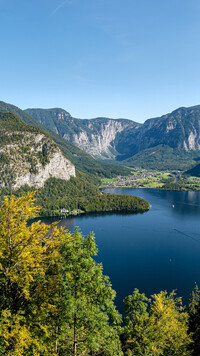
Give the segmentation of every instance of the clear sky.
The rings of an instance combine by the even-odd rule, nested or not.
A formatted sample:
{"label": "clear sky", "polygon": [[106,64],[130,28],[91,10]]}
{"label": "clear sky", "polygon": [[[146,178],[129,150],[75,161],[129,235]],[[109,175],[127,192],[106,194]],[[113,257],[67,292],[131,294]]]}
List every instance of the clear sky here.
{"label": "clear sky", "polygon": [[70,112],[74,117],[89,118],[100,116],[115,118],[126,118],[142,122],[148,118],[162,115],[181,106],[190,106],[200,104],[200,0],[13,0],[0,0],[0,100],[6,101],[22,108],[39,107],[43,108],[60,107]]}

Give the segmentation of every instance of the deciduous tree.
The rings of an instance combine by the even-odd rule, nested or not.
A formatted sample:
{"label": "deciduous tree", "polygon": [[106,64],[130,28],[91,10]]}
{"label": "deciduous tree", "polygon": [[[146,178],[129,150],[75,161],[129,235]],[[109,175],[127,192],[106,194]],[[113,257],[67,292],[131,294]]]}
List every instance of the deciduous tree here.
{"label": "deciduous tree", "polygon": [[38,207],[34,206],[33,192],[27,195],[16,200],[13,195],[10,199],[6,198],[0,210],[0,303],[1,317],[0,321],[1,333],[1,341],[2,355],[23,355],[26,350],[32,349],[32,354],[37,355],[42,350],[43,354],[49,355],[53,347],[47,342],[43,342],[52,334],[53,316],[57,314],[56,299],[57,288],[60,284],[58,272],[60,261],[59,250],[64,230],[58,230],[55,226],[43,224],[38,220],[29,225],[28,220],[33,217],[38,213]]}
{"label": "deciduous tree", "polygon": [[120,329],[119,325],[122,320],[114,305],[115,292],[112,288],[108,277],[103,275],[103,269],[101,264],[97,264],[92,257],[97,254],[97,250],[93,233],[89,233],[85,238],[78,229],[73,234],[73,239],[65,244],[62,251],[62,256],[64,260],[64,269],[69,277],[67,283],[64,283],[65,304],[64,313],[65,322],[62,327],[61,354],[65,355],[66,349],[68,355],[114,355],[121,355],[121,347],[118,333]]}
{"label": "deciduous tree", "polygon": [[125,308],[126,314],[125,323],[125,327],[123,335],[123,346],[126,355],[163,355],[168,356],[181,355],[191,355],[191,352],[187,349],[192,340],[188,334],[188,313],[185,312],[183,307],[181,298],[176,298],[175,292],[173,292],[168,295],[166,291],[162,291],[158,294],[153,295],[151,300],[148,300],[144,294],[140,294],[136,288],[132,295],[125,298]]}

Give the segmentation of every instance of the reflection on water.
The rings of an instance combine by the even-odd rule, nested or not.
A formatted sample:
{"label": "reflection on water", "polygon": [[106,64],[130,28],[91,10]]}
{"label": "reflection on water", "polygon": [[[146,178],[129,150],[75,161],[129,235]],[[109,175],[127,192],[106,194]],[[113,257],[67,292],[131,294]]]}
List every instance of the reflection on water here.
{"label": "reflection on water", "polygon": [[[96,241],[99,249],[99,253],[95,260],[103,263],[104,269],[104,273],[110,276],[113,287],[117,292],[117,304],[122,313],[122,301],[124,297],[132,292],[134,288],[138,288],[149,296],[162,290],[170,291],[175,288],[179,296],[184,296],[185,302],[196,283],[200,285],[200,231],[199,227],[200,217],[200,192],[172,192],[153,189],[142,189],[118,188],[114,189],[106,189],[106,192],[122,194],[129,194],[139,196],[149,201],[151,208],[148,212],[141,214],[130,215],[119,214],[101,215],[103,214],[86,215],[77,217],[62,219],[59,224],[72,231],[77,225],[85,235],[90,231],[95,231]],[[50,223],[51,218],[44,221]]]}
{"label": "reflection on water", "polygon": [[63,218],[61,219],[57,217],[52,217],[54,218],[44,218],[40,219],[46,224],[50,224],[54,222],[58,222],[57,225],[57,227],[59,227],[63,226],[64,228],[70,230],[68,231],[72,231],[74,230],[75,222],[75,218],[73,217],[64,218],[63,220]]}

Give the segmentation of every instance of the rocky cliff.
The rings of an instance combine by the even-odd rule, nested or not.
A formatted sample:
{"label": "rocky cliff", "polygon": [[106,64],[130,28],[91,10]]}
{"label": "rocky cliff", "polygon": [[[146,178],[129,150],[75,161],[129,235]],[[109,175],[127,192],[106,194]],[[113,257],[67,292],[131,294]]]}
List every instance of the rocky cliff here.
{"label": "rocky cliff", "polygon": [[173,148],[181,149],[186,151],[195,150],[200,150],[200,106],[193,106],[195,107],[184,108],[180,108],[176,110],[169,114],[163,116],[159,118],[155,118],[147,120],[142,126],[139,134],[137,138],[138,142],[138,152],[144,149],[149,147],[153,147],[162,144],[167,145]]}
{"label": "rocky cliff", "polygon": [[[18,107],[8,103],[0,101],[0,112],[11,112],[15,114],[24,122],[44,132],[49,136],[50,136],[60,149],[63,154],[71,161],[78,171],[85,173],[90,176],[94,177],[95,180],[97,176],[102,177],[110,178],[119,174],[124,175],[129,174],[129,169],[118,165],[100,161],[97,160],[90,155],[62,137],[55,132],[50,129],[39,122]],[[45,112],[47,110],[42,110]]]}
{"label": "rocky cliff", "polygon": [[[44,125],[58,133],[62,137],[74,144],[94,157],[105,159],[113,159],[117,156],[124,153],[124,149],[122,149],[123,143],[122,137],[125,137],[124,132],[130,132],[134,135],[142,125],[126,119],[112,119],[100,117],[93,119],[77,119],[72,117],[69,113],[62,109],[54,108],[56,109],[27,109],[25,112]],[[127,143],[125,143],[125,151],[127,151]],[[131,141],[130,145],[132,145]]]}
{"label": "rocky cliff", "polygon": [[[186,108],[180,108],[169,114],[163,115],[162,117],[146,120],[144,124],[140,124],[127,119],[115,119],[99,118],[87,120],[74,119],[69,113],[61,109],[50,109],[45,110],[37,109],[27,109],[26,112],[40,122],[56,131],[61,136],[68,140],[95,157],[103,159],[113,159],[130,164],[131,161],[124,161],[139,153],[145,151],[145,157],[148,157],[148,148],[158,147],[157,152],[160,150],[168,152],[168,148],[175,150],[172,154],[172,160],[179,155],[178,150],[184,153],[191,152],[200,152],[200,106]],[[150,151],[149,155],[155,154]]]}
{"label": "rocky cliff", "polygon": [[60,150],[50,137],[49,137],[41,131],[21,121],[15,114],[9,113],[0,113],[0,186],[3,187],[19,188],[26,184],[37,188],[42,187],[48,178],[53,177],[68,180],[72,177],[75,177],[75,167],[70,161],[63,156]]}

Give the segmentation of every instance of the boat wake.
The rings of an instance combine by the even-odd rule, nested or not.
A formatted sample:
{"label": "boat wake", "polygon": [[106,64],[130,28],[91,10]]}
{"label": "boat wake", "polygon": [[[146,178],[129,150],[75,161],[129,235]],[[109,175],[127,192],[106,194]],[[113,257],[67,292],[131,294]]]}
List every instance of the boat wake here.
{"label": "boat wake", "polygon": [[199,243],[200,243],[200,239],[199,241],[198,239],[193,237],[193,236],[187,234],[175,228],[173,228],[173,230],[184,236],[189,238]]}

